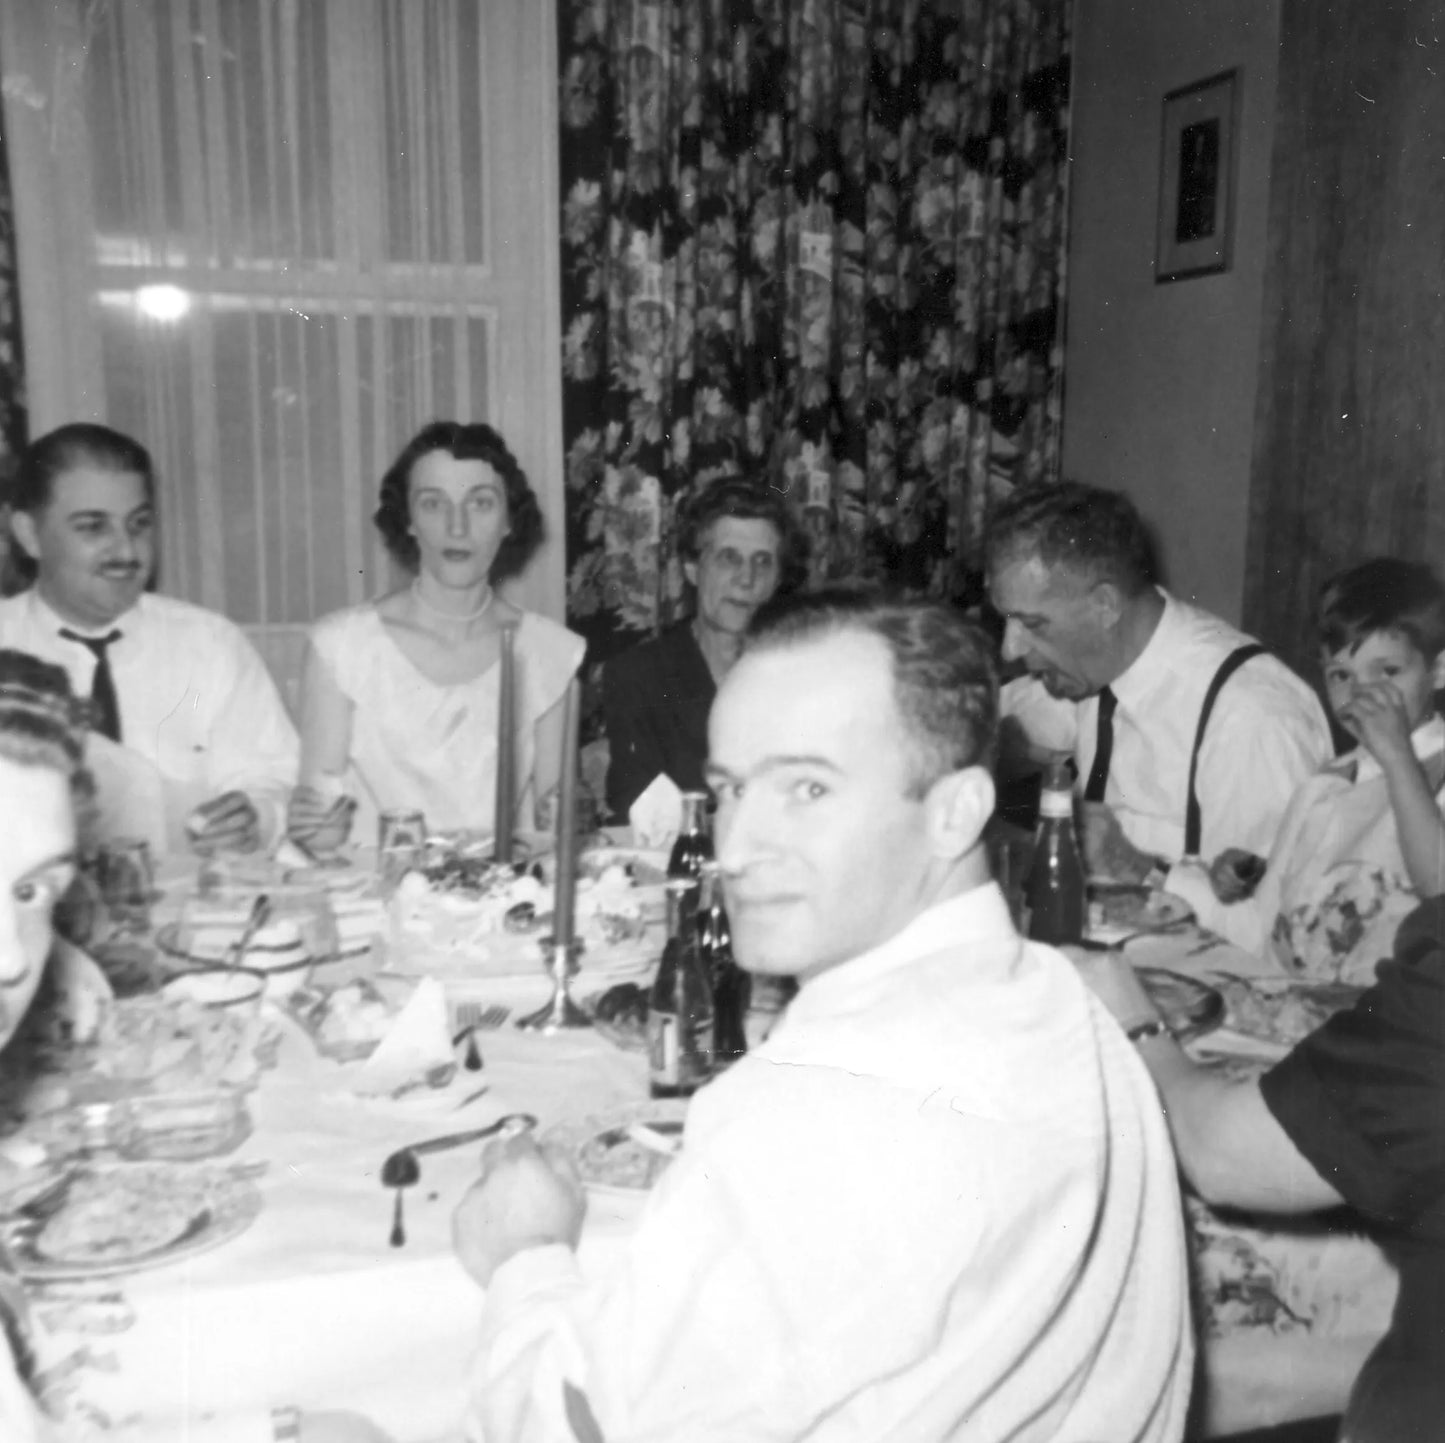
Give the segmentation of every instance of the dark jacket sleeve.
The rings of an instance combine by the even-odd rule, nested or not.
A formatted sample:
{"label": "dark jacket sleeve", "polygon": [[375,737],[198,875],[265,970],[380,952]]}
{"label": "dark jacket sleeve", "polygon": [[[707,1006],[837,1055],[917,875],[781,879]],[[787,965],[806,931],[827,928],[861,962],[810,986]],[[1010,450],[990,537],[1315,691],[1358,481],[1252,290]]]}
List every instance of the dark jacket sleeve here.
{"label": "dark jacket sleeve", "polygon": [[1308,1161],[1355,1207],[1400,1231],[1445,1240],[1445,897],[1424,902],[1399,927],[1393,957],[1380,964],[1376,982],[1352,1007],[1330,1018],[1260,1080],[1265,1103]]}

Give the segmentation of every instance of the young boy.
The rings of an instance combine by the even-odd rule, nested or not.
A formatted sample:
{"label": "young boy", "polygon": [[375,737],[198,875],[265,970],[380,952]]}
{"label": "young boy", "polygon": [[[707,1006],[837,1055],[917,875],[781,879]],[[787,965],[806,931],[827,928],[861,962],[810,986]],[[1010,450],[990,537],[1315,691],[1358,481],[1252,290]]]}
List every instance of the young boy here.
{"label": "young boy", "polygon": [[1259,956],[1273,956],[1287,972],[1313,980],[1370,985],[1378,961],[1389,956],[1398,924],[1422,899],[1445,891],[1445,721],[1436,713],[1435,692],[1445,683],[1445,589],[1427,566],[1386,558],[1369,561],[1334,577],[1322,588],[1317,623],[1328,703],[1336,719],[1359,743],[1302,784],[1291,801],[1267,861],[1232,848],[1208,864],[1198,861],[1176,864],[1168,886],[1195,906],[1200,923]]}

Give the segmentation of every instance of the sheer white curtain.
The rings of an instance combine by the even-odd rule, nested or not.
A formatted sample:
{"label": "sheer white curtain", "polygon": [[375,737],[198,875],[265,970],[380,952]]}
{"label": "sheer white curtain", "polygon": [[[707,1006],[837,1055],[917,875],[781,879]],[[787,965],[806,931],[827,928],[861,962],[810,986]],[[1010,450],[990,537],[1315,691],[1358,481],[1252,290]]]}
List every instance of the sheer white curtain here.
{"label": "sheer white curtain", "polygon": [[391,572],[369,520],[381,471],[417,426],[436,416],[492,420],[527,467],[553,525],[549,551],[521,585],[521,600],[557,615],[561,607],[561,461],[556,262],[554,5],[524,0],[0,0],[0,59],[12,156],[33,433],[70,418],[97,417],[139,437],[153,450],[162,481],[162,588],[261,627],[289,628],[386,588]]}

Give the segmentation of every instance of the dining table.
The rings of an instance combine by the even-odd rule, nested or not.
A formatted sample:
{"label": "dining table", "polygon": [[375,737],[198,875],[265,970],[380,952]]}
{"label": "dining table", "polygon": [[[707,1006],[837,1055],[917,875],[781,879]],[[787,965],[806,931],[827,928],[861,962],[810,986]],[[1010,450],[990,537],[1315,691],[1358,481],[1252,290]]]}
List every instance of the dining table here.
{"label": "dining table", "polygon": [[[513,1024],[549,987],[539,962],[537,975],[464,990],[472,1003],[490,996],[489,1027],[474,1034],[480,1067],[457,1066],[432,1084],[379,1095],[365,1084],[365,1063],[325,1057],[287,1008],[266,1003],[276,1034],[275,1058],[248,1095],[251,1134],[218,1164],[240,1171],[259,1196],[259,1209],[236,1234],[162,1262],[93,1276],[26,1280],[46,1396],[65,1418],[65,1437],[119,1443],[265,1443],[274,1410],[346,1410],[363,1414],[402,1443],[450,1443],[460,1439],[470,1363],[484,1298],[452,1253],[451,1216],[477,1171],[481,1143],[422,1156],[419,1179],[402,1196],[405,1242],[393,1244],[394,1194],[382,1182],[383,1162],[395,1150],[433,1137],[478,1128],[512,1113],[531,1113],[541,1137],[574,1141],[649,1109],[644,1053],[595,1027],[538,1033]],[[1396,1283],[1390,1263],[1354,1219],[1290,1220],[1220,1214],[1191,1199],[1186,1206],[1198,1305],[1199,1372],[1191,1434],[1202,1438],[1339,1410],[1358,1367],[1388,1324]],[[1201,997],[1227,977],[1268,990],[1282,983],[1237,949],[1187,922],[1124,939],[1125,955],[1143,968],[1184,977]],[[602,1274],[624,1245],[646,1200],[641,1188],[592,1186],[579,1255],[585,1273]],[[1234,1028],[1227,1005],[1187,1045],[1200,1058],[1238,1073],[1265,1068],[1283,1047]],[[196,884],[194,865],[171,859],[154,915],[161,926]],[[357,974],[380,965],[376,950],[350,962]],[[660,950],[660,930],[651,924],[644,946]]]}

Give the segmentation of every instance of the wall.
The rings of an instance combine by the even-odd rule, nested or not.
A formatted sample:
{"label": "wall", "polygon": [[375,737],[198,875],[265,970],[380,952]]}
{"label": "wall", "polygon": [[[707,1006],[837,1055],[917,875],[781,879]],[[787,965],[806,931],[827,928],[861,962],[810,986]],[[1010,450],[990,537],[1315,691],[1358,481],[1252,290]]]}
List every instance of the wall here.
{"label": "wall", "polygon": [[[1076,0],[1073,104],[1074,135],[1063,451],[1065,475],[1126,490],[1156,526],[1167,581],[1175,592],[1237,622],[1242,610],[1281,0]],[[1162,102],[1165,92],[1237,65],[1241,72],[1237,202],[1232,267],[1224,273],[1155,285],[1154,262]]]}
{"label": "wall", "polygon": [[1296,664],[1313,659],[1315,596],[1326,577],[1371,555],[1393,555],[1438,565],[1445,554],[1445,328],[1445,166],[1445,50],[1441,0],[1361,0],[1320,6],[1316,0],[1284,0],[1274,165],[1255,433],[1246,623]]}

